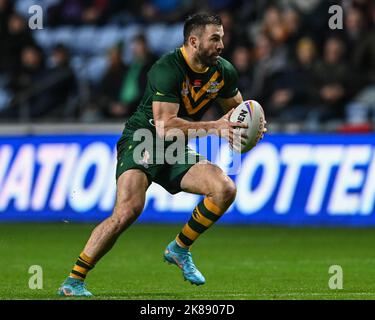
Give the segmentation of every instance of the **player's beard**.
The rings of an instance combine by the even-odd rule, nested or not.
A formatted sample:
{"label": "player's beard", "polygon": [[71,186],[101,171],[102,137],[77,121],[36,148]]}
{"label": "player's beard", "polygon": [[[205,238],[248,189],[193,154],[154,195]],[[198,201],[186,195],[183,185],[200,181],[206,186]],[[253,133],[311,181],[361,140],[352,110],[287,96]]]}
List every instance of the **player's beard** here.
{"label": "player's beard", "polygon": [[219,51],[214,50],[211,53],[209,49],[202,48],[204,47],[200,44],[199,44],[197,52],[197,57],[200,63],[205,66],[208,67],[214,66],[217,65],[219,56],[221,52],[221,50]]}

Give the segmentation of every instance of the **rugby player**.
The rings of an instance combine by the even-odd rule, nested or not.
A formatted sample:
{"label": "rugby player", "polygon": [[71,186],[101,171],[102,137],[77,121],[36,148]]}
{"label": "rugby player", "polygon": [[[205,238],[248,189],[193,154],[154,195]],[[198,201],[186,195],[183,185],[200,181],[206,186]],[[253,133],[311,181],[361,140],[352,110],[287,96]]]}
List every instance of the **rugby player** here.
{"label": "rugby player", "polygon": [[[196,14],[187,18],[184,25],[184,42],[182,46],[163,56],[152,66],[148,73],[148,81],[142,101],[136,111],[126,123],[123,133],[117,144],[117,165],[116,172],[117,186],[116,201],[112,215],[95,228],[68,277],[58,290],[58,294],[64,296],[91,296],[85,285],[86,275],[95,265],[113,246],[118,238],[137,218],[144,208],[146,191],[152,182],[158,183],[172,194],[182,191],[205,196],[203,200],[197,204],[190,219],[183,227],[180,233],[164,249],[164,260],[181,268],[184,279],[199,286],[205,283],[205,279],[193,262],[190,248],[199,236],[214,224],[225,212],[235,199],[236,189],[234,182],[218,167],[188,147],[187,143],[189,130],[200,130],[208,133],[213,130],[221,137],[224,132],[229,133],[228,138],[232,144],[235,128],[247,128],[246,124],[235,123],[229,121],[233,109],[243,101],[237,86],[238,78],[237,73],[232,64],[219,56],[224,47],[223,42],[224,30],[219,16],[206,14]],[[186,161],[173,163],[160,163],[158,148],[153,144],[137,157],[134,153],[140,143],[134,136],[138,129],[148,129],[152,134],[153,143],[160,138],[166,146],[174,142],[170,140],[177,128],[184,136],[183,155]],[[216,121],[200,121],[204,113],[216,101],[222,107],[225,115]]]}

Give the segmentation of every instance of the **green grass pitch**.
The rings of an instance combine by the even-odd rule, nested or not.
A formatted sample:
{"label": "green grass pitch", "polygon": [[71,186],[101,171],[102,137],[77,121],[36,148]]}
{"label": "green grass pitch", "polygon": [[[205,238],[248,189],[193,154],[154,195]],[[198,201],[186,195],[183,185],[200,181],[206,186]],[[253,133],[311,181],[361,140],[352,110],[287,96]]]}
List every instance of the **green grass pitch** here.
{"label": "green grass pitch", "polygon": [[[179,231],[182,226],[172,225],[151,225],[135,224],[124,233],[114,247],[87,277],[87,286],[95,295],[94,299],[279,299],[375,299],[375,229],[315,228],[300,228],[216,225],[198,239],[192,249],[194,261],[205,276],[207,283],[199,287],[193,286],[183,280],[181,272],[176,266],[168,265],[162,261],[162,254],[166,245]],[[67,275],[84,245],[94,225],[90,224],[62,224],[0,224],[0,299],[59,299],[55,294],[58,287]],[[343,270],[343,290],[331,290],[328,286],[330,275],[328,271],[331,265],[340,265]],[[43,289],[30,290],[28,285],[29,279],[32,275],[27,272],[32,264],[43,267]]]}

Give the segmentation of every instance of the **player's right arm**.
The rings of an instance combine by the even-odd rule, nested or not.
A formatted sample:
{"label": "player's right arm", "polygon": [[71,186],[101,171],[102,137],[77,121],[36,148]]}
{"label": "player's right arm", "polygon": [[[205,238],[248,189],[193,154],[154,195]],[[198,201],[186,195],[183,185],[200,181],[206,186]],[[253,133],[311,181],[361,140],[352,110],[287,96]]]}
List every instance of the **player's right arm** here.
{"label": "player's right arm", "polygon": [[178,113],[180,105],[180,89],[179,84],[183,81],[173,65],[170,61],[163,60],[159,60],[151,69],[148,75],[148,81],[153,92],[152,103],[153,116],[157,134],[163,138],[168,138],[182,133],[185,137],[189,138],[189,129],[195,131],[190,133],[194,134],[194,132],[200,136],[203,136],[214,133],[225,137],[229,135],[229,140],[232,141],[233,132],[235,127],[246,127],[246,124],[233,123],[229,121],[232,110],[216,121],[201,121],[195,122],[186,120],[178,117]]}
{"label": "player's right arm", "polygon": [[192,122],[178,117],[179,103],[174,103],[157,101],[153,101],[152,107],[156,131],[159,137],[164,138],[169,138],[178,135],[182,132],[185,137],[189,137],[189,130],[192,130],[202,137],[206,135],[214,133],[220,136],[228,137],[230,143],[232,143],[234,128],[238,127],[247,128],[246,124],[230,122],[230,116],[233,111],[233,109],[216,121],[202,121]]}

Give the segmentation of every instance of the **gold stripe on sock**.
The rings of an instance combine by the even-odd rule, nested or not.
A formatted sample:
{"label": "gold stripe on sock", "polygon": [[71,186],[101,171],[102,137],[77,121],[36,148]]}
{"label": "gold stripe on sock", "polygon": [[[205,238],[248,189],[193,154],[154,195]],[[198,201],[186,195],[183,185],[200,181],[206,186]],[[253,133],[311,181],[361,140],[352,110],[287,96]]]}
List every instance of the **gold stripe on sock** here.
{"label": "gold stripe on sock", "polygon": [[185,236],[194,241],[200,234],[197,232],[191,229],[191,227],[187,224],[186,223],[182,230],[182,232]]}
{"label": "gold stripe on sock", "polygon": [[73,268],[73,270],[77,271],[85,275],[86,275],[89,270],[85,268],[81,267],[76,264]]}
{"label": "gold stripe on sock", "polygon": [[95,260],[92,258],[88,257],[90,256],[87,256],[83,251],[80,255],[81,260],[84,260],[82,261],[92,266],[96,265],[95,264]]}
{"label": "gold stripe on sock", "polygon": [[221,216],[223,215],[224,211],[221,209],[216,205],[212,202],[206,197],[203,202],[204,205],[207,209],[208,210],[216,215]]}
{"label": "gold stripe on sock", "polygon": [[197,215],[192,214],[193,219],[204,226],[208,228],[209,227],[213,224],[213,221],[210,220],[202,215],[203,214],[199,211],[198,206],[196,207]]}

